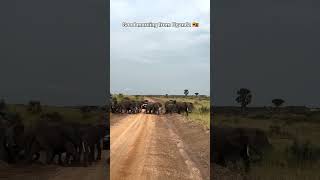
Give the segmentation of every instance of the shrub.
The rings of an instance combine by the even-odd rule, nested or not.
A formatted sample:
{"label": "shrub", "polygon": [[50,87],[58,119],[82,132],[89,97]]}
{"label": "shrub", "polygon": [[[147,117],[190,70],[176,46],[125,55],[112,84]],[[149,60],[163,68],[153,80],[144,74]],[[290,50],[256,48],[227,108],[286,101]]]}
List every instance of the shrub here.
{"label": "shrub", "polygon": [[292,144],[293,145],[288,146],[286,150],[288,157],[288,161],[293,162],[294,162],[299,166],[303,166],[307,164],[311,164],[311,165],[318,161],[320,158],[320,148],[309,142],[311,141],[299,142],[299,141],[295,139]]}
{"label": "shrub", "polygon": [[205,106],[201,106],[199,109],[200,114],[203,114],[211,112],[210,111],[210,109],[209,108]]}

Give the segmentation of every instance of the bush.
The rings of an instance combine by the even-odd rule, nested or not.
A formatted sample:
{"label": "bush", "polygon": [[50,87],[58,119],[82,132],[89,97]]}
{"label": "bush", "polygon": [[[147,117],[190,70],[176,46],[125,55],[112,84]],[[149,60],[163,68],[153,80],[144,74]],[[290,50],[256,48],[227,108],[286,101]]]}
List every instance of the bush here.
{"label": "bush", "polygon": [[201,106],[199,109],[200,114],[205,114],[210,112],[210,109],[209,108],[205,106]]}
{"label": "bush", "polygon": [[310,143],[310,141],[300,142],[299,141],[295,139],[292,144],[288,147],[287,148],[288,161],[294,162],[299,166],[303,166],[307,164],[313,164],[319,160],[320,158],[320,148]]}

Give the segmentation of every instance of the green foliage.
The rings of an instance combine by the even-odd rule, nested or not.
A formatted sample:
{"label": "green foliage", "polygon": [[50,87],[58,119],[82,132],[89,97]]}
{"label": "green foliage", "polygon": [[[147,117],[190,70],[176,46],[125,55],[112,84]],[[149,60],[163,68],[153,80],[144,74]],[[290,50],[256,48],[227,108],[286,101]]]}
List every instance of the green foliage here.
{"label": "green foliage", "polygon": [[296,138],[291,145],[287,147],[286,151],[287,153],[288,161],[289,161],[291,165],[304,166],[311,165],[317,162],[320,158],[320,148],[316,146],[309,141],[308,140],[303,142],[299,141]]}

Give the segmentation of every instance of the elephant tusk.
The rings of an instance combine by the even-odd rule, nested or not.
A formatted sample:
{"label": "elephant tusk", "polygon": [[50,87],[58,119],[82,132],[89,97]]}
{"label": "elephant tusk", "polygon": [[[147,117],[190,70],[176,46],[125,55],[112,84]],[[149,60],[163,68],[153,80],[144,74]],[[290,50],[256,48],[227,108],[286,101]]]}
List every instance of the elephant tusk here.
{"label": "elephant tusk", "polygon": [[250,158],[250,149],[248,145],[247,144],[246,150],[248,158],[249,156]]}

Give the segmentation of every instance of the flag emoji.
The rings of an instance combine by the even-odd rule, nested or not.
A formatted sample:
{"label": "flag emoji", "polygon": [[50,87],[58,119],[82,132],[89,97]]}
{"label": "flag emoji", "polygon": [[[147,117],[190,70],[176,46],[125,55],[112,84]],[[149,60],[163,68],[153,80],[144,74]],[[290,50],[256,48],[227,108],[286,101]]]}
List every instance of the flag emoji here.
{"label": "flag emoji", "polygon": [[199,27],[199,23],[195,22],[192,22],[192,27]]}

